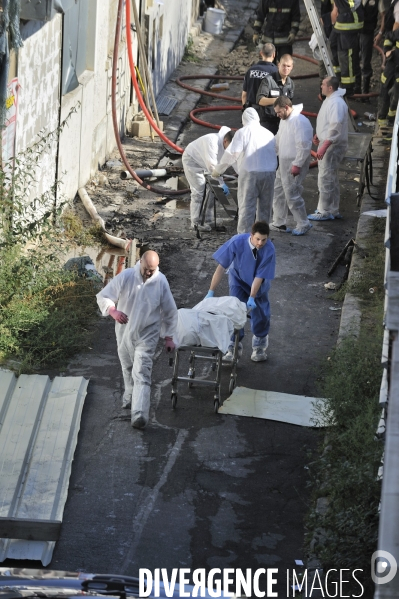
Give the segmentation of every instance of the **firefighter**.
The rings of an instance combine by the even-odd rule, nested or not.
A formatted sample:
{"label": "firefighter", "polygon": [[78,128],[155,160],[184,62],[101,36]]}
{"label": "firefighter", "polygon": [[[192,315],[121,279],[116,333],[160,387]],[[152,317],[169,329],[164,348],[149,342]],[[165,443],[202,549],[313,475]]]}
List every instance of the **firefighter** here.
{"label": "firefighter", "polygon": [[362,93],[365,94],[369,93],[370,89],[370,82],[373,72],[371,63],[373,50],[374,37],[374,33],[377,26],[378,16],[378,4],[377,0],[366,0],[362,2],[364,10],[364,27],[360,34],[361,67],[362,79]]}
{"label": "firefighter", "polygon": [[262,44],[268,43],[273,43],[276,47],[276,59],[279,60],[283,55],[288,54],[292,55],[293,51],[292,46],[299,28],[300,20],[300,15],[299,0],[261,0],[257,9],[254,27],[253,43],[258,44],[261,33],[263,34],[261,40]]}
{"label": "firefighter", "polygon": [[394,0],[384,15],[384,50],[386,58],[386,62],[384,70],[381,76],[381,85],[378,108],[378,124],[383,127],[393,123],[396,115],[396,109],[399,97],[399,0]]}
{"label": "firefighter", "polygon": [[331,14],[331,18],[337,37],[337,52],[340,71],[341,83],[346,90],[349,97],[356,93],[360,93],[361,89],[360,53],[359,44],[359,34],[363,28],[363,22],[364,12],[361,0],[334,0],[334,7]]}

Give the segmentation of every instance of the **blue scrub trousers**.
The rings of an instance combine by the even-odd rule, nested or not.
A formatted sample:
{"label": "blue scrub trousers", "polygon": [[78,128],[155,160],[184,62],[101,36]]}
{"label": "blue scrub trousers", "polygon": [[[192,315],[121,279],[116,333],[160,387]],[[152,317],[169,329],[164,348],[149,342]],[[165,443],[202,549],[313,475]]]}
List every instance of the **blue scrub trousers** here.
{"label": "blue scrub trousers", "polygon": [[[265,339],[269,332],[270,326],[270,305],[268,297],[268,293],[270,288],[270,281],[264,281],[261,288],[261,292],[259,292],[255,299],[256,307],[250,312],[251,326],[251,330],[253,334],[257,339],[253,339],[252,347],[263,347],[265,344]],[[250,295],[250,288],[245,289],[235,281],[230,280],[229,283],[230,295],[238,298],[238,299],[246,304]],[[241,329],[239,335],[240,342],[244,336],[244,329]],[[231,340],[234,341],[234,334]]]}

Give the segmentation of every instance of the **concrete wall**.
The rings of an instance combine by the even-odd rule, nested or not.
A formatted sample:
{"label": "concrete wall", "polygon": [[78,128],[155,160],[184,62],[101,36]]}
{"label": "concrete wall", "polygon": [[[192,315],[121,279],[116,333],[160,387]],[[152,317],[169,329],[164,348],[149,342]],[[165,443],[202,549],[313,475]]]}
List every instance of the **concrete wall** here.
{"label": "concrete wall", "polygon": [[[58,127],[61,42],[61,26],[62,20],[60,16],[56,16],[52,21],[45,23],[31,21],[21,30],[24,40],[24,45],[19,51],[17,73],[19,86],[18,99],[18,108],[15,146],[17,154],[22,152],[34,142],[40,132],[49,132],[54,130]],[[36,171],[37,184],[31,187],[31,197],[39,195],[49,190],[55,181],[57,144],[53,143],[48,151],[42,156]]]}
{"label": "concrete wall", "polygon": [[[48,23],[29,22],[27,26],[27,37],[18,57],[18,76],[21,87],[19,98],[19,109],[16,144],[17,151],[21,151],[33,143],[38,132],[44,128],[52,130],[72,112],[60,136],[58,148],[58,177],[62,180],[60,192],[69,199],[74,197],[79,187],[84,186],[107,159],[116,146],[112,123],[111,102],[111,79],[117,6],[117,0],[89,0],[89,16],[85,40],[90,46],[85,69],[78,77],[78,86],[65,95],[61,94],[62,17],[58,14]],[[156,96],[182,58],[192,21],[196,16],[199,0],[134,0],[148,26],[147,36],[148,60],[152,73]],[[132,113],[131,102],[131,82],[126,47],[125,15],[123,15],[122,38],[119,45],[117,99],[120,134],[124,135],[128,113]],[[38,172],[38,190],[41,194],[54,184],[56,176],[57,144],[53,144],[51,150],[43,159]],[[137,38],[133,31],[133,58],[137,63]],[[137,103],[133,95],[133,108]]]}
{"label": "concrete wall", "polygon": [[[111,84],[113,53],[117,6],[117,0],[103,0],[95,5],[95,14],[92,15],[91,26],[95,28],[94,70],[86,70],[79,78],[79,86],[61,98],[61,118],[65,119],[71,110],[76,110],[61,135],[59,153],[59,172],[63,181],[61,189],[67,197],[72,198],[79,187],[84,186],[100,165],[104,163],[116,145],[112,122],[111,99]],[[120,133],[124,135],[124,127],[130,100],[130,78],[127,59],[125,29],[124,19],[121,39],[119,47],[118,68],[117,102]]]}
{"label": "concrete wall", "polygon": [[146,4],[146,14],[149,18],[148,43],[148,54],[150,67],[155,63],[153,71],[153,83],[156,96],[158,95],[172,73],[181,60],[184,52],[192,22],[198,15],[199,0],[155,0],[144,0]]}

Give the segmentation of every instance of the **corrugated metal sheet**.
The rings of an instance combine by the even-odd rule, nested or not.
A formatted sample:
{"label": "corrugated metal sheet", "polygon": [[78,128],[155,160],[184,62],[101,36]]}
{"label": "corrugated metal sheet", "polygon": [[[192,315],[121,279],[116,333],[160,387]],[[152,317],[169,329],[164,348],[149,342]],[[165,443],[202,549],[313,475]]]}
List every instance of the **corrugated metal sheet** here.
{"label": "corrugated metal sheet", "polygon": [[[67,496],[71,466],[79,432],[81,414],[87,390],[88,381],[82,377],[57,377],[51,382],[48,376],[38,375],[22,375],[17,379],[11,371],[0,371],[0,516],[7,518],[19,518],[49,520],[61,520]],[[55,541],[28,541],[20,539],[4,539],[0,540],[0,562],[8,558],[41,560],[44,566],[51,562]]]}

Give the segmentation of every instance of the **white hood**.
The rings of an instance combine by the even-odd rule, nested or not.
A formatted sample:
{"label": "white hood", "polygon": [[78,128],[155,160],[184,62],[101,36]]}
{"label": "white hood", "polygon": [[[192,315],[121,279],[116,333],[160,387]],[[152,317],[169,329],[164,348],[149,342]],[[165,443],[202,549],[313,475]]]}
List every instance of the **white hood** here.
{"label": "white hood", "polygon": [[303,108],[303,104],[299,104],[297,105],[293,105],[292,107],[293,109],[290,115],[291,116],[296,116],[302,112]]}
{"label": "white hood", "polygon": [[243,127],[244,126],[251,124],[254,122],[260,123],[260,119],[257,111],[253,108],[247,108],[243,113],[242,118]]}
{"label": "white hood", "polygon": [[344,88],[338,88],[337,90],[332,93],[329,97],[329,98],[335,96],[343,97],[346,93],[346,89]]}

